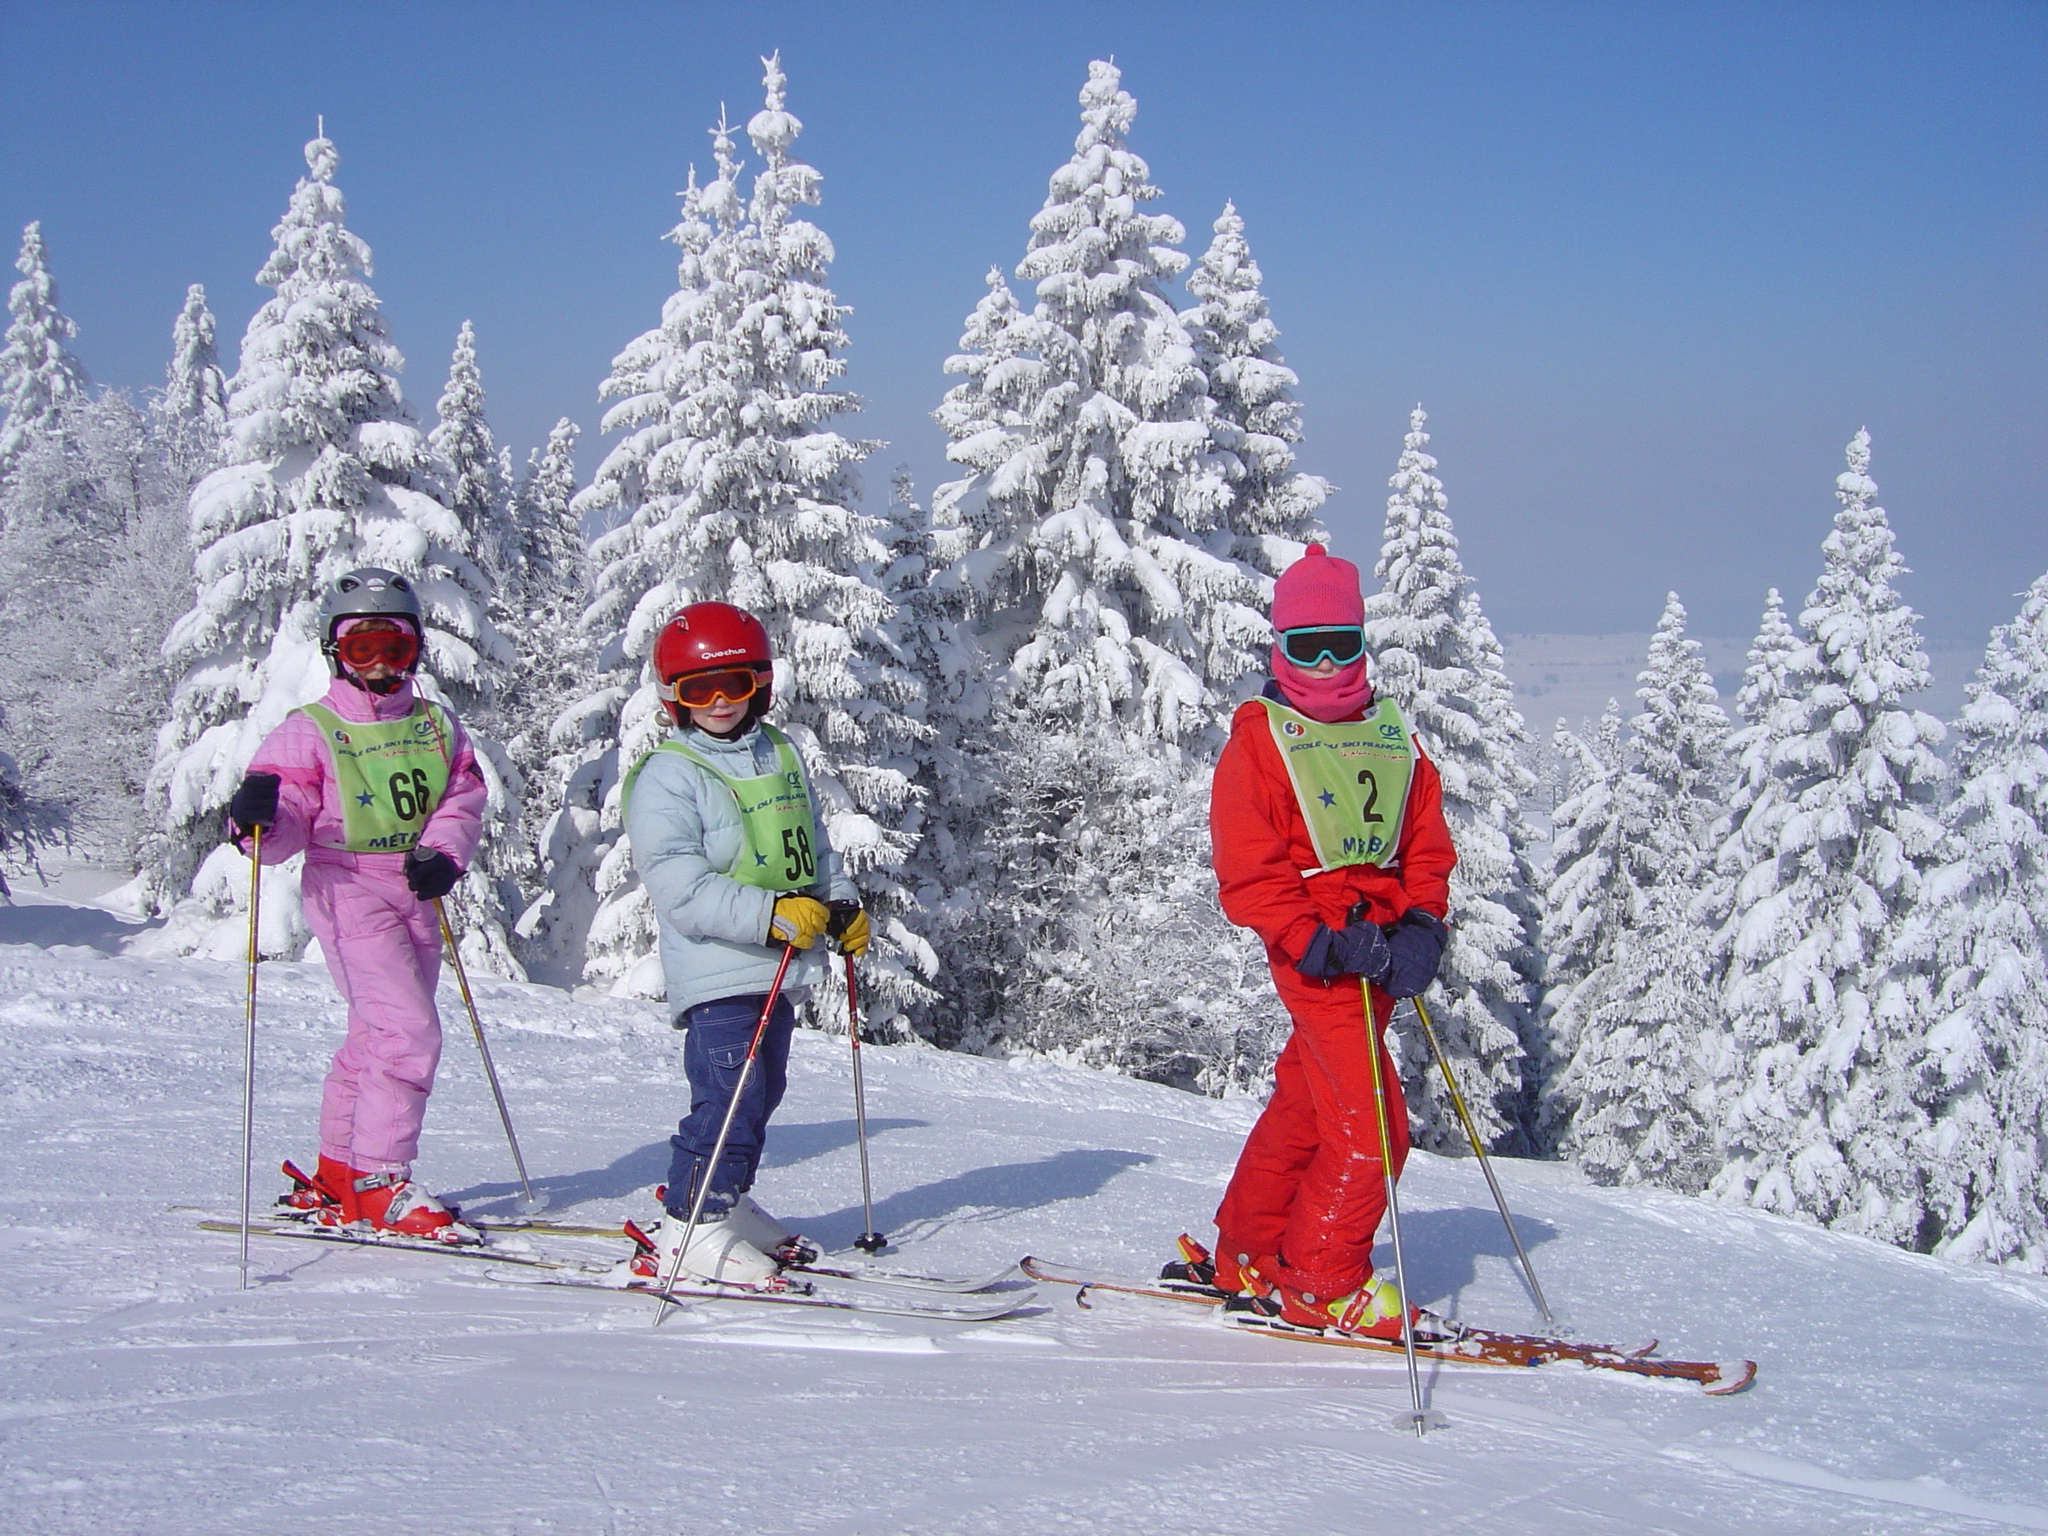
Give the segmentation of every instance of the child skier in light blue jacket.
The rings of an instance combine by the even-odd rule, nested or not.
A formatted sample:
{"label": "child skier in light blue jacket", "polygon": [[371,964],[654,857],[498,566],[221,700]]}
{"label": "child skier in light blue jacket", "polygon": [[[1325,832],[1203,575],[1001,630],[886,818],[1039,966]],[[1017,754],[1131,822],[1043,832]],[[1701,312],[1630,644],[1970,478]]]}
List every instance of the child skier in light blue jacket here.
{"label": "child skier in light blue jacket", "polygon": [[[870,931],[858,894],[825,836],[802,764],[790,739],[762,718],[769,706],[772,659],[766,630],[755,616],[726,603],[691,604],[669,621],[655,641],[654,664],[675,731],[635,766],[626,780],[624,821],[638,873],[653,902],[671,1018],[686,1034],[684,1053],[692,1106],[675,1134],[662,1223],[622,1275],[629,1283],[672,1274],[774,1289],[778,1269],[804,1246],[750,1197],[769,1119],[783,1096],[794,1015],[789,996],[821,979],[828,933],[850,955],[865,951]],[[716,1167],[709,1162],[786,948],[793,953]],[[708,1178],[701,1214],[679,1263],[677,1255],[701,1181]]]}

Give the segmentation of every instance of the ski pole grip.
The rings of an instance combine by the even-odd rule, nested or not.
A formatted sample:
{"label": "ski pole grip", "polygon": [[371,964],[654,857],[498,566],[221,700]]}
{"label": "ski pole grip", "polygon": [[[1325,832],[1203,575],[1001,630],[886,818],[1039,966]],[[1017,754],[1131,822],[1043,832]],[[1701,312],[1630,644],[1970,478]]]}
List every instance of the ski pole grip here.
{"label": "ski pole grip", "polygon": [[828,936],[836,941],[842,937],[847,927],[862,910],[860,902],[855,901],[835,901],[827,903],[830,916],[826,931]]}

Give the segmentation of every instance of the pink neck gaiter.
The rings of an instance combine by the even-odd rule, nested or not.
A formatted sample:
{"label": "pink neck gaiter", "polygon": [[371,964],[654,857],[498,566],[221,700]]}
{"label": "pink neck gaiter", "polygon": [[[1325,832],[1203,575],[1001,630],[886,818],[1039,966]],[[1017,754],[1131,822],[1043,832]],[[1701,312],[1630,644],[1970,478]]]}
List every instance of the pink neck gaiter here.
{"label": "pink neck gaiter", "polygon": [[1364,655],[1327,677],[1317,677],[1288,661],[1277,642],[1272,649],[1273,674],[1289,704],[1301,713],[1324,723],[1333,723],[1358,715],[1373,696]]}

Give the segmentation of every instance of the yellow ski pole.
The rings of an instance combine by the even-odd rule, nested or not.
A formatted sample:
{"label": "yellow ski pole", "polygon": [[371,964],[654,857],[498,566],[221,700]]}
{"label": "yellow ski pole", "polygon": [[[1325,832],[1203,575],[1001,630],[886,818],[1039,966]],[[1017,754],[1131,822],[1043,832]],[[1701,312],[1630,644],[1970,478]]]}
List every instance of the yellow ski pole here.
{"label": "yellow ski pole", "polygon": [[240,1288],[246,1290],[248,1283],[253,1147],[253,1077],[255,1053],[257,974],[259,959],[260,851],[263,828],[259,823],[251,828],[249,910],[245,1023],[245,1075],[242,1125],[243,1141],[240,1241]]}
{"label": "yellow ski pole", "polygon": [[1502,1192],[1446,1055],[1441,1046],[1429,1015],[1419,995],[1410,1000],[1440,1069],[1453,1103],[1473,1149],[1520,1261],[1532,1293],[1547,1327],[1555,1328],[1555,1320],[1535,1274],[1528,1254],[1516,1230]]}
{"label": "yellow ski pole", "polygon": [[1425,1435],[1431,1415],[1423,1406],[1413,1329],[1413,1317],[1407,1294],[1395,1175],[1392,1163],[1391,1131],[1379,1036],[1375,1025],[1369,984],[1361,979],[1368,1050],[1370,1059],[1393,1254],[1397,1295],[1401,1309],[1402,1339],[1411,1394],[1412,1413],[1403,1417],[1419,1439]]}

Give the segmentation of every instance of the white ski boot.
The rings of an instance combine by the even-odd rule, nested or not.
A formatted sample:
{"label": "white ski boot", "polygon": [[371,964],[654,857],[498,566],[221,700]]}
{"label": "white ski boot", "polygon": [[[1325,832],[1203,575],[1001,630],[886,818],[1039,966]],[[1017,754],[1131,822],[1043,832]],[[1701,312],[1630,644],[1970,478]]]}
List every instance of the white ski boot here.
{"label": "white ski boot", "polygon": [[716,1220],[700,1220],[678,1265],[677,1254],[688,1219],[668,1213],[651,1234],[629,1226],[629,1233],[642,1243],[635,1255],[615,1266],[610,1278],[620,1286],[661,1285],[672,1273],[681,1281],[709,1281],[766,1291],[786,1289],[778,1263],[741,1235],[730,1215]]}
{"label": "white ski boot", "polygon": [[741,1193],[728,1217],[729,1224],[744,1240],[782,1265],[804,1265],[815,1263],[821,1254],[819,1248],[793,1232],[746,1193]]}

